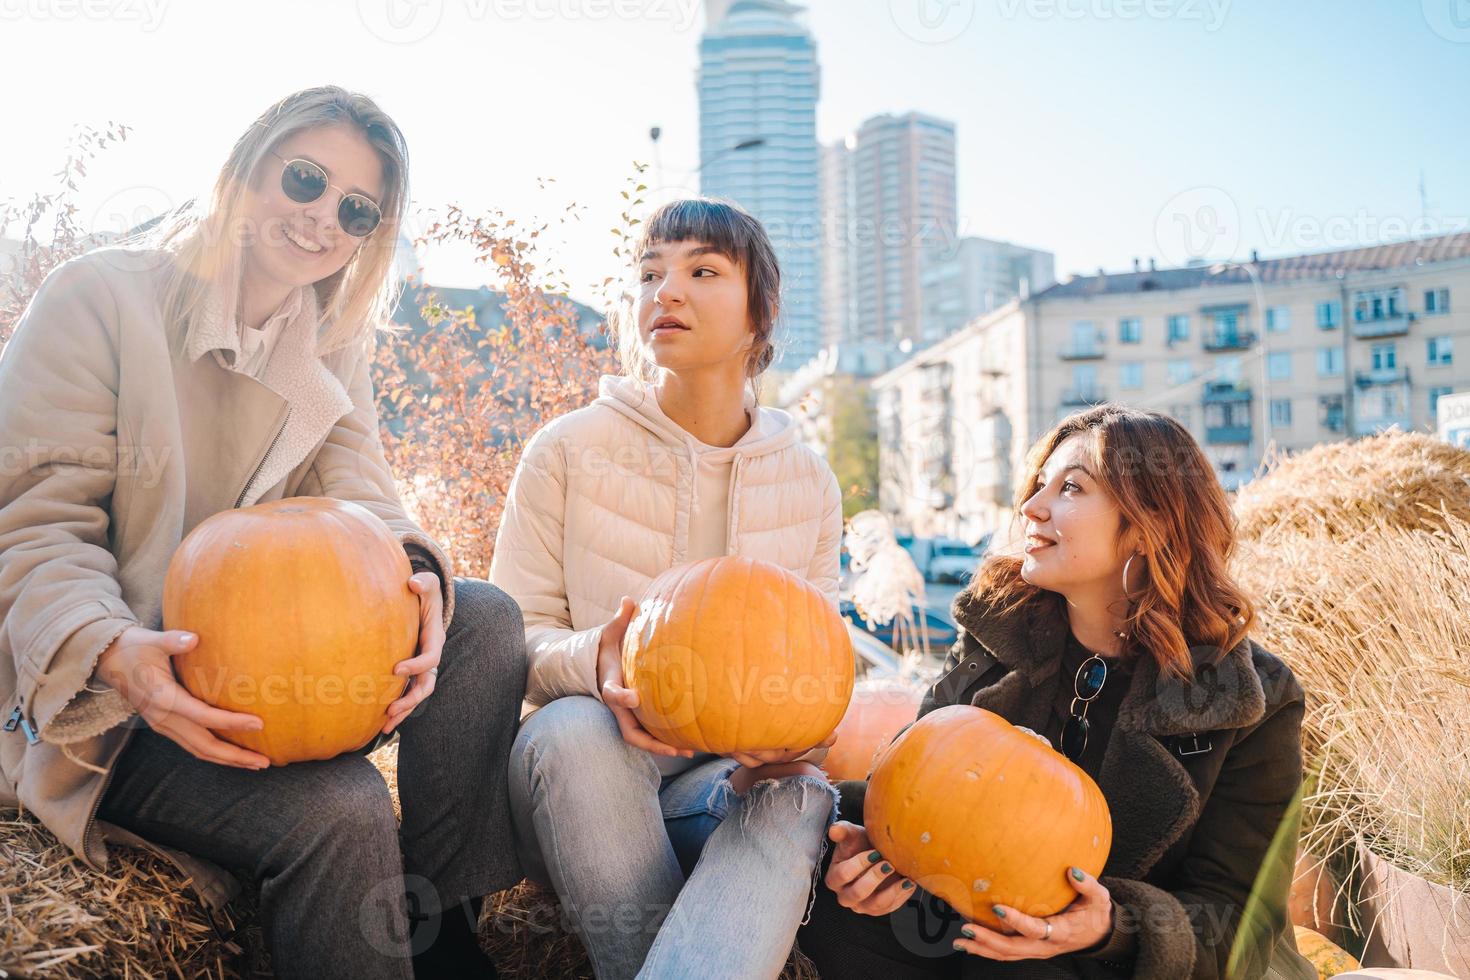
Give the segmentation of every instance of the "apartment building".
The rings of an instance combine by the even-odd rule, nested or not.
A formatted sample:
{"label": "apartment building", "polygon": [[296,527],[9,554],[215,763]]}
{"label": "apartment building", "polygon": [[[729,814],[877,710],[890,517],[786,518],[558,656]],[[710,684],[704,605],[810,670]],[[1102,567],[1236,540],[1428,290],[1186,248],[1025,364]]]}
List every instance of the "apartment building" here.
{"label": "apartment building", "polygon": [[1060,418],[1091,405],[1112,402],[1167,412],[1191,430],[1228,490],[1249,479],[1270,447],[1293,450],[1393,428],[1433,432],[1440,396],[1470,389],[1470,232],[1371,247],[1178,269],[1135,268],[1132,272],[1075,277],[996,310],[874,380],[881,448],[881,505],[913,532],[974,538],[1008,521],[1013,484],[1030,446]]}

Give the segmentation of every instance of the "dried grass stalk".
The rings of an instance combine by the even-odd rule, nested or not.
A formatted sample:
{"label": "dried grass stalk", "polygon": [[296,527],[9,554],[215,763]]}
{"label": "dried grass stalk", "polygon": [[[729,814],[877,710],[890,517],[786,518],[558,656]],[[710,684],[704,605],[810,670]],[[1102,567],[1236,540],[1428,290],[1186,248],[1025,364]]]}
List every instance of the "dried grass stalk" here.
{"label": "dried grass stalk", "polygon": [[1405,529],[1397,507],[1369,519],[1365,503],[1353,537],[1337,538],[1286,527],[1243,544],[1235,562],[1236,574],[1260,605],[1260,641],[1287,661],[1309,694],[1304,739],[1314,777],[1305,801],[1303,847],[1340,864],[1348,861],[1356,837],[1401,868],[1470,897],[1470,755],[1465,752],[1463,734],[1470,701],[1470,522],[1439,511],[1436,531]]}

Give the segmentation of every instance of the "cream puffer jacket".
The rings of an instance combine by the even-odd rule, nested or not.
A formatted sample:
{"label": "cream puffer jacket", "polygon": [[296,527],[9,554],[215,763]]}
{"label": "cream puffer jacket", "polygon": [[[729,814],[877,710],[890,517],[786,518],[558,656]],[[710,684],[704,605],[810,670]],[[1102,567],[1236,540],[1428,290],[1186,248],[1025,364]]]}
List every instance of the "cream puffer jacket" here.
{"label": "cream puffer jacket", "polygon": [[[595,661],[602,627],[614,615],[622,596],[638,599],[655,576],[686,561],[696,481],[694,438],[659,412],[652,388],[636,379],[605,376],[595,402],[545,425],[528,443],[514,479],[499,530],[489,579],[517,600],[524,614],[529,664],[526,701],[531,708],[568,695],[600,696]],[[726,553],[770,561],[806,578],[837,603],[843,515],[838,482],[825,460],[799,441],[794,420],[784,411],[757,407],[748,399],[747,409],[760,412],[750,434],[724,452],[732,462]]]}

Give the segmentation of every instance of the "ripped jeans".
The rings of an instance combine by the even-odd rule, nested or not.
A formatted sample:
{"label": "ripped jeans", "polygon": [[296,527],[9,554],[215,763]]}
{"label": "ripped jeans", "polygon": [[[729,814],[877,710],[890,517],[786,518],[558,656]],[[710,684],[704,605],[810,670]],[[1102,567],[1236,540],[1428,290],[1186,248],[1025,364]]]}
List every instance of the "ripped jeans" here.
{"label": "ripped jeans", "polygon": [[525,720],[510,755],[509,797],[519,852],[529,878],[553,886],[573,929],[581,938],[599,980],[706,977],[775,978],[780,974],[810,902],[814,877],[836,809],[836,789],[814,775],[758,782],[741,798],[727,780],[738,763],[726,758],[712,759],[664,779],[649,754],[624,742],[611,712],[595,697],[558,698]]}

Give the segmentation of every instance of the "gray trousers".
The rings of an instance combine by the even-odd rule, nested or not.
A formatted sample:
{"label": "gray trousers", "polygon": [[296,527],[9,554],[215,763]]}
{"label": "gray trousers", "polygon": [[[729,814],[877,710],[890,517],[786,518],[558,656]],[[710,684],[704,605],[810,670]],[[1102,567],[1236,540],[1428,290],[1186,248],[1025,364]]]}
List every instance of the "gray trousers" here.
{"label": "gray trousers", "polygon": [[[456,611],[447,633],[436,689],[399,727],[398,783],[402,812],[400,831],[385,781],[363,752],[255,772],[199,761],[172,741],[145,728],[135,734],[118,763],[98,816],[151,840],[251,874],[261,885],[260,909],[277,977],[412,978],[407,913],[452,914],[462,900],[511,887],[522,878],[507,809],[507,762],[516,731],[527,670],[522,616],[513,599],[485,581],[456,579]],[[434,938],[415,935],[415,946]]]}

